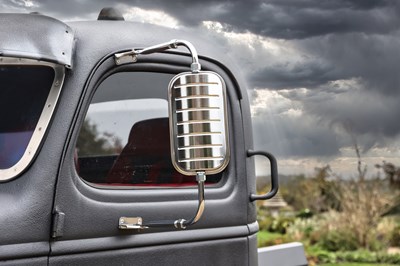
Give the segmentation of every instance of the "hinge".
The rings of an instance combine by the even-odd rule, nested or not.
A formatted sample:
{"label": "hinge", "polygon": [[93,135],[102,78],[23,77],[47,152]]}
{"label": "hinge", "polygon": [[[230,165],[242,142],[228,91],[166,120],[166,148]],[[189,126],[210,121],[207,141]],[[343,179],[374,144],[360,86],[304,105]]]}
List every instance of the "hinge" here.
{"label": "hinge", "polygon": [[53,238],[62,237],[63,235],[64,223],[65,217],[65,213],[64,213],[57,210],[53,213],[52,227],[52,231],[51,236]]}

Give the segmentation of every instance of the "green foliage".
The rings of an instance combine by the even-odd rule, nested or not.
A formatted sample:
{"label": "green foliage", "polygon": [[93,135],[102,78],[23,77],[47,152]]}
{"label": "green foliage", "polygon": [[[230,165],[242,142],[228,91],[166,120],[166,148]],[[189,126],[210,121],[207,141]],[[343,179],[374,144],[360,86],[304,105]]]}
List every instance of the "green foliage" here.
{"label": "green foliage", "polygon": [[378,253],[377,256],[377,262],[384,263],[390,263],[398,265],[400,265],[400,254],[394,254]]}
{"label": "green foliage", "polygon": [[400,254],[389,254],[381,252],[373,252],[366,250],[347,251],[331,252],[321,249],[315,248],[309,250],[310,260],[316,261],[319,265],[324,263],[328,263],[333,264],[346,262],[353,263],[367,263],[372,265],[376,265],[384,263],[398,265],[400,264]]}
{"label": "green foliage", "polygon": [[355,262],[368,263],[383,263],[400,264],[400,254],[389,254],[381,252],[373,252],[366,250],[356,250],[358,251],[350,252],[340,252],[336,253],[338,262],[339,261]]}
{"label": "green foliage", "polygon": [[323,263],[335,263],[337,260],[336,254],[334,253],[323,250],[320,250],[316,255],[317,261]]}
{"label": "green foliage", "polygon": [[111,135],[106,133],[101,134],[99,133],[96,125],[91,123],[86,119],[83,124],[77,141],[77,148],[79,156],[107,155],[112,154],[119,153],[122,149],[122,145],[120,139],[113,137],[113,144],[111,144],[109,140],[106,136]]}
{"label": "green foliage", "polygon": [[291,240],[287,238],[287,236],[277,233],[273,233],[265,231],[260,231],[257,235],[258,248],[259,247],[265,247],[270,246],[291,242]]}
{"label": "green foliage", "polygon": [[274,219],[272,223],[268,229],[271,232],[277,232],[283,234],[285,234],[287,230],[288,227],[294,222],[294,218],[292,217],[277,217],[279,218]]}
{"label": "green foliage", "polygon": [[316,230],[317,230],[319,226],[318,225],[317,219],[301,219],[297,218],[294,222],[287,230],[287,232],[288,236],[296,241],[305,242],[307,242],[315,231]]}
{"label": "green foliage", "polygon": [[[372,240],[376,239],[379,236],[376,229],[382,220],[382,216],[393,203],[394,193],[390,193],[387,187],[382,180],[376,179],[369,180],[357,179],[359,180],[346,181],[342,181],[339,183],[341,206],[341,212],[339,213],[338,222],[342,224],[355,236],[360,247],[371,249],[377,248],[377,243]],[[370,246],[371,243],[376,246]]]}
{"label": "green foliage", "polygon": [[272,217],[268,216],[264,216],[260,218],[258,218],[258,222],[260,231],[270,231],[268,230],[273,222],[274,219]]}
{"label": "green foliage", "polygon": [[378,169],[382,169],[385,174],[386,181],[387,180],[388,180],[390,185],[396,188],[400,189],[400,167],[396,167],[394,164],[389,162],[383,161],[382,164],[377,164],[374,166]]}
{"label": "green foliage", "polygon": [[303,175],[294,176],[291,181],[286,184],[282,184],[280,188],[280,192],[285,201],[297,211],[301,211],[306,209],[310,210],[310,213],[318,213],[326,211],[330,209],[334,209],[338,210],[340,207],[340,202],[337,196],[337,183],[333,180],[331,180],[332,175],[329,165],[321,168],[316,168],[316,174],[312,177],[306,177]]}
{"label": "green foliage", "polygon": [[338,263],[328,263],[320,264],[320,266],[397,266],[392,264],[370,263],[363,263],[361,264],[357,262],[340,262]]}
{"label": "green foliage", "polygon": [[288,227],[294,222],[295,218],[293,217],[279,217],[275,218],[270,216],[264,216],[258,220],[259,224],[260,230],[268,231],[268,232],[284,234],[286,233]]}
{"label": "green foliage", "polygon": [[390,244],[391,246],[400,247],[400,225],[397,225],[392,232],[390,236]]}
{"label": "green foliage", "polygon": [[306,219],[310,218],[315,214],[311,211],[309,211],[311,210],[307,208],[305,209],[300,210],[298,214],[297,213],[296,217]]}
{"label": "green foliage", "polygon": [[356,239],[353,234],[348,233],[350,232],[338,231],[326,231],[321,234],[318,242],[320,246],[324,249],[328,251],[350,250],[356,250],[359,246]]}
{"label": "green foliage", "polygon": [[[329,166],[317,169],[315,175],[311,177],[299,176],[292,178],[290,182],[284,183],[280,192],[285,201],[298,213],[292,213],[290,218],[285,216],[276,218],[261,215],[259,221],[261,230],[279,232],[281,236],[263,242],[268,245],[284,243],[289,240],[303,242],[311,265],[326,263],[356,263],[348,265],[364,265],[362,263],[369,265],[400,265],[400,254],[388,254],[388,247],[400,246],[400,217],[397,210],[400,200],[400,191],[392,185],[397,180],[389,175],[384,179],[378,178],[366,179],[366,169],[361,169],[359,160],[358,177],[351,180],[342,180],[329,170]],[[392,169],[386,163],[385,173]],[[390,251],[396,252],[395,248]]]}

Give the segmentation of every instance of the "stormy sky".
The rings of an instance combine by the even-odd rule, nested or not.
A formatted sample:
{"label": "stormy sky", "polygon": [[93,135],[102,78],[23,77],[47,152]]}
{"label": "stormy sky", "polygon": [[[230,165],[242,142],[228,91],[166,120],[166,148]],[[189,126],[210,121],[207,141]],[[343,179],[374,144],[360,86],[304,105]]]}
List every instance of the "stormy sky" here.
{"label": "stormy sky", "polygon": [[119,8],[127,20],[158,24],[175,28],[188,28],[215,40],[223,46],[227,54],[243,65],[243,74],[247,79],[252,111],[255,142],[255,148],[273,152],[278,158],[280,170],[283,174],[313,173],[314,167],[330,164],[333,171],[339,174],[351,176],[356,173],[356,155],[353,147],[356,142],[362,151],[361,156],[371,175],[377,173],[373,165],[384,160],[400,165],[400,125],[398,117],[400,113],[400,19],[400,0],[253,0],[241,1],[237,0],[169,1],[154,0],[116,1],[99,0],[93,1],[10,0],[0,2],[0,12],[39,12],[65,21],[78,20],[96,20],[100,8],[112,6]]}

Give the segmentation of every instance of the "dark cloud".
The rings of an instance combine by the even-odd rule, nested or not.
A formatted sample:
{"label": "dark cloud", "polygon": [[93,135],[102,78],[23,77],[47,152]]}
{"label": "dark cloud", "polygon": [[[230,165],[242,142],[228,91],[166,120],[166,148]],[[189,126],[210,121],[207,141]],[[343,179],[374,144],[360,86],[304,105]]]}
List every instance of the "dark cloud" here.
{"label": "dark cloud", "polygon": [[374,147],[383,148],[398,140],[400,132],[400,127],[397,114],[400,113],[400,106],[397,98],[384,96],[373,92],[360,93],[361,88],[355,87],[353,91],[348,89],[339,93],[330,93],[313,90],[287,90],[277,92],[285,98],[283,106],[282,99],[266,101],[265,108],[258,112],[253,118],[253,122],[255,145],[258,149],[263,149],[271,152],[282,158],[295,157],[328,157],[332,158],[340,155],[340,147],[353,147],[355,140],[364,153]]}
{"label": "dark cloud", "polygon": [[[387,96],[370,91],[365,91],[355,84],[353,88],[350,86],[340,92],[342,93],[323,91],[309,90],[303,91],[293,90],[281,91],[280,93],[292,102],[300,103],[303,113],[298,122],[292,121],[288,125],[293,127],[291,132],[297,132],[299,137],[312,136],[312,138],[317,140],[322,138],[327,141],[325,142],[326,154],[338,152],[337,147],[350,146],[354,145],[354,139],[356,139],[361,148],[366,152],[373,147],[385,147],[389,143],[395,141],[400,136],[400,126],[398,122],[398,114],[400,111],[400,106],[398,103],[398,98]],[[294,136],[287,137],[289,144]],[[280,119],[288,121],[292,120],[286,117]],[[262,116],[269,117],[268,112]],[[298,128],[304,128],[307,130],[298,130]],[[327,135],[331,137],[331,140],[327,139]],[[319,133],[314,135],[316,129]],[[282,132],[286,131],[281,127]],[[318,155],[316,152],[311,154]],[[263,130],[267,130],[266,126]],[[335,143],[334,147],[331,143]]]}
{"label": "dark cloud", "polygon": [[[377,4],[363,5],[358,5],[350,1],[266,1],[254,3],[253,9],[246,8],[243,13],[239,6],[235,6],[230,10],[229,17],[215,18],[221,21],[231,25],[239,30],[242,29],[261,35],[275,38],[292,39],[300,39],[329,34],[360,32],[368,34],[373,33],[386,34],[398,29],[400,22],[398,4],[393,1],[384,1],[380,4],[373,2]],[[244,16],[249,18],[242,21]],[[336,2],[334,4],[326,2]]]}
{"label": "dark cloud", "polygon": [[388,36],[384,35],[348,34],[344,35],[332,35],[298,42],[298,48],[307,53],[315,56],[335,67],[336,72],[339,73],[338,79],[345,79],[349,77],[357,78],[361,78],[364,83],[364,89],[375,91],[379,93],[392,95],[400,93],[400,75],[397,74],[400,64],[400,33],[396,32]]}
{"label": "dark cloud", "polygon": [[329,34],[359,32],[369,34],[373,33],[386,34],[398,29],[400,24],[400,5],[396,0],[356,1],[343,0],[339,1],[317,0],[287,0],[259,1],[255,0],[245,1],[238,0],[234,1],[202,1],[189,5],[184,1],[165,2],[161,1],[146,1],[129,1],[141,7],[163,10],[178,19],[185,25],[196,25],[205,20],[217,21],[227,25],[227,29],[242,32],[248,31],[256,34],[275,38],[292,39],[300,39]]}
{"label": "dark cloud", "polygon": [[[362,1],[348,0],[339,0],[335,1],[323,0],[272,0],[268,1],[254,0],[245,1],[239,0],[220,1],[208,0],[192,2],[188,3],[182,0],[170,1],[153,0],[115,1],[108,0],[88,1],[69,1],[31,0],[39,5],[34,11],[55,15],[60,18],[79,17],[87,18],[89,14],[97,14],[101,8],[111,6],[123,8],[127,6],[131,6],[164,11],[177,19],[184,25],[192,26],[199,25],[202,21],[211,20],[226,24],[228,29],[241,32],[249,31],[256,34],[275,38],[294,39],[299,39],[335,33],[344,33],[355,32],[385,34],[398,29],[400,24],[400,3],[395,0],[366,0]],[[3,8],[16,9],[25,8],[24,1],[14,0],[2,4]],[[27,11],[33,8],[26,7]]]}
{"label": "dark cloud", "polygon": [[[400,76],[397,72],[400,68],[400,1],[394,0],[259,0],[230,0],[224,1],[206,0],[188,3],[182,0],[171,1],[153,0],[122,0],[118,1],[104,0],[90,1],[74,0],[70,1],[32,0],[33,7],[26,0],[1,1],[0,6],[2,12],[29,12],[36,11],[67,21],[72,19],[95,20],[102,7],[116,6],[123,12],[125,8],[136,6],[145,9],[163,11],[193,30],[204,21],[215,21],[221,23],[226,31],[245,33],[249,32],[267,38],[282,41],[282,45],[289,45],[297,56],[293,56],[265,51],[261,53],[262,46],[257,47],[257,55],[249,56],[253,53],[243,47],[225,49],[246,66],[243,68],[251,87],[274,89],[298,105],[303,113],[296,116],[287,115],[285,108],[271,115],[267,109],[254,118],[255,145],[283,156],[333,156],[338,154],[341,147],[352,144],[349,132],[339,133],[335,130],[339,127],[348,126],[365,149],[376,146],[384,146],[387,140],[398,138],[400,131],[400,124],[396,116],[400,111]],[[351,84],[343,86],[342,80],[356,81],[353,89]],[[220,36],[221,45],[233,45]],[[306,87],[306,93],[297,89]],[[266,54],[274,58],[263,57]]]}
{"label": "dark cloud", "polygon": [[400,106],[397,98],[383,96],[375,93],[355,91],[342,94],[329,101],[322,102],[304,101],[304,106],[307,112],[314,114],[323,120],[333,124],[338,123],[350,130],[352,134],[359,135],[367,134],[372,135],[375,139],[377,144],[385,137],[390,137],[394,138],[398,136],[400,132],[400,125],[398,122],[398,115],[400,112]]}
{"label": "dark cloud", "polygon": [[400,95],[400,76],[397,72],[400,67],[400,33],[396,32],[388,36],[386,35],[367,35],[359,33],[354,34],[332,35],[311,38],[306,40],[299,40],[292,42],[300,54],[304,54],[308,59],[293,62],[285,60],[284,62],[265,66],[256,72],[249,75],[249,80],[253,86],[264,88],[277,89],[297,88],[301,87],[312,88],[317,88],[323,86],[327,89],[334,90],[335,88],[329,86],[329,83],[337,80],[354,79],[359,79],[362,84],[365,91],[373,91],[378,94],[389,95]]}
{"label": "dark cloud", "polygon": [[319,86],[328,82],[349,77],[348,75],[344,75],[336,66],[332,65],[328,62],[323,62],[317,60],[311,61],[290,63],[288,62],[267,66],[250,75],[249,80],[253,86],[264,88],[278,89],[297,88],[305,87],[307,88]]}

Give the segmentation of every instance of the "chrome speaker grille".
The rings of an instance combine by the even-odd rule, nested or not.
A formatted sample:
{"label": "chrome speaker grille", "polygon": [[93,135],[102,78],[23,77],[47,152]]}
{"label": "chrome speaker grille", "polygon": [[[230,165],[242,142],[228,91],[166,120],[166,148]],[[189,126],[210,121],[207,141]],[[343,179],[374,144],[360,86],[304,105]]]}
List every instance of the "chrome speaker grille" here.
{"label": "chrome speaker grille", "polygon": [[222,78],[214,72],[202,71],[197,73],[183,73],[179,74],[172,79],[169,85],[170,138],[171,142],[171,151],[172,161],[176,169],[183,174],[188,175],[196,175],[196,171],[203,171],[207,174],[214,174],[223,170],[228,163],[229,157],[226,103],[226,87]]}

